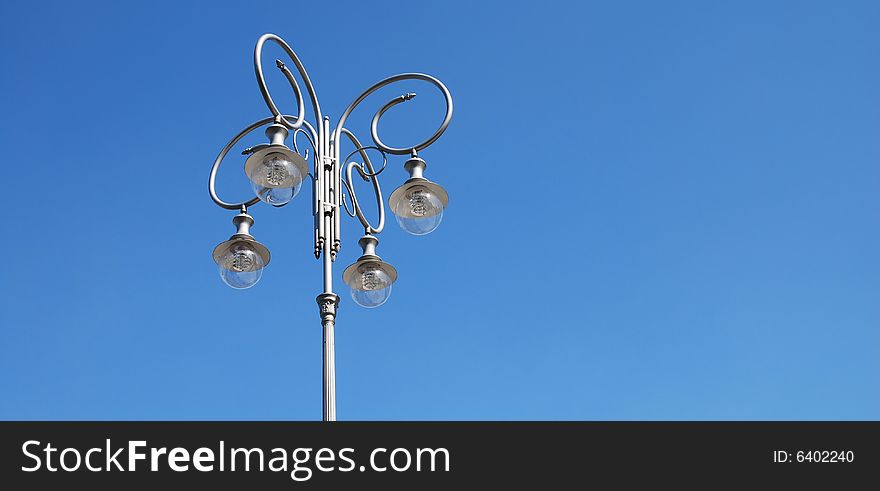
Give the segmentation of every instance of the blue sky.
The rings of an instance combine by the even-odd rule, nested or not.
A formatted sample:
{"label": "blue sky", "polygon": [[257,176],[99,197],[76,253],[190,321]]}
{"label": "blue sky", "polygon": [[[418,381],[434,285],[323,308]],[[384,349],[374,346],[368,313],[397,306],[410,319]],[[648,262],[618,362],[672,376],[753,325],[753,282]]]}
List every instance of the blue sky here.
{"label": "blue sky", "polygon": [[[232,233],[231,214],[213,205],[205,188],[210,165],[222,146],[241,128],[267,115],[250,65],[255,41],[264,31],[277,33],[294,45],[314,81],[324,113],[335,119],[366,86],[393,73],[423,71],[443,79],[453,93],[456,111],[447,134],[423,153],[428,177],[446,187],[451,201],[441,227],[428,237],[409,237],[390,221],[378,250],[401,273],[389,302],[379,309],[360,309],[350,300],[340,272],[358,256],[358,224],[346,218],[335,276],[342,303],[337,327],[338,415],[340,419],[877,419],[880,415],[880,231],[880,30],[880,6],[876,2],[548,2],[535,3],[285,2],[266,5],[212,2],[2,3],[0,107],[6,261],[0,273],[0,419],[321,419],[321,332],[315,297],[321,290],[321,264],[311,256],[311,217],[306,193],[282,209],[254,206],[254,235],[274,252],[260,285],[243,292],[224,287],[209,253]],[[401,146],[427,136],[441,118],[442,98],[429,87],[415,82],[391,88],[368,100],[347,126],[368,141],[370,116],[388,98],[413,90],[420,96],[383,118],[382,139]],[[219,191],[231,200],[250,196],[240,159],[233,158],[220,171]],[[275,47],[265,53],[275,102],[293,112],[293,99],[272,67]],[[406,178],[398,157],[381,177],[386,194]]]}

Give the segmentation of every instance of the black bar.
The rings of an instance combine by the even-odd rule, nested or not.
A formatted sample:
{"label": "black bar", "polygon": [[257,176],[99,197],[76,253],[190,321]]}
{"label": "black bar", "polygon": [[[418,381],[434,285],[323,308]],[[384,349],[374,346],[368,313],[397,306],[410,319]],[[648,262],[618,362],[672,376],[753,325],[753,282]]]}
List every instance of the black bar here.
{"label": "black bar", "polygon": [[[146,488],[287,489],[387,489],[472,489],[479,484],[494,489],[585,489],[620,489],[636,485],[654,487],[682,486],[709,489],[736,484],[759,490],[772,485],[827,485],[834,489],[855,489],[876,482],[880,461],[880,422],[534,422],[364,423],[224,422],[0,422],[0,483],[17,483],[12,489],[124,489]],[[144,441],[145,459],[137,461],[135,471],[121,471],[110,461],[111,470],[89,471],[82,461],[78,469],[70,472],[59,469],[59,450],[68,448],[64,465],[73,470],[77,453],[81,462],[90,448],[92,468],[106,468],[107,438],[113,453],[122,449],[115,462],[127,469],[129,441]],[[188,460],[177,451],[175,465],[190,465],[186,471],[171,470],[167,452],[156,455],[157,471],[151,471],[151,448],[169,450],[179,446],[187,451]],[[261,449],[264,471],[258,471],[259,451],[251,453],[253,469],[243,471],[244,453],[236,453],[237,471],[229,470],[231,448]],[[418,449],[436,450],[435,471],[429,471],[430,452],[421,453],[423,468],[415,471]],[[209,449],[214,457],[208,472],[207,451],[201,451],[200,470],[196,469],[192,458],[199,447]],[[283,455],[287,471],[269,471],[269,459]],[[409,454],[411,467],[400,473],[390,468],[389,453],[398,447],[394,465],[403,469]],[[333,460],[323,451],[321,466],[334,471],[320,472],[315,460],[319,448],[328,448]],[[50,451],[55,473],[46,469],[46,443],[58,450]],[[40,459],[40,469],[29,473],[21,469],[36,467],[36,459],[25,454],[23,446],[30,441],[27,451]],[[369,457],[376,448],[388,449],[375,455],[376,468],[387,467],[385,472],[374,471]],[[310,449],[298,452],[297,479],[292,478],[294,449]],[[224,452],[225,470],[219,471],[219,455]],[[443,453],[437,449],[447,450],[449,470],[445,470]]]}

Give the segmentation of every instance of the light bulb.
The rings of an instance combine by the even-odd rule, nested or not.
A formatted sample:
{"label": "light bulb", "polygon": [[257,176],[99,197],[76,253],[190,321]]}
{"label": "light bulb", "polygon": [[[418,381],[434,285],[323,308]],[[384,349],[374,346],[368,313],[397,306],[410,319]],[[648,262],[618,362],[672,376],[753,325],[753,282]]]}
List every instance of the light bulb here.
{"label": "light bulb", "polygon": [[249,176],[255,194],[263,201],[274,206],[281,206],[292,200],[300,190],[303,179],[301,171],[288,156],[280,152],[272,152],[263,157],[262,162],[254,167]]}
{"label": "light bulb", "polygon": [[403,195],[392,204],[392,210],[400,226],[407,232],[414,235],[424,235],[430,233],[438,227],[442,219],[444,208],[443,203],[438,196],[427,187],[422,185],[415,185],[405,190]]}
{"label": "light bulb", "polygon": [[252,287],[260,280],[264,266],[264,262],[262,258],[247,241],[240,241],[231,245],[227,251],[218,262],[218,267],[222,280],[229,286],[236,289],[246,289]]}
{"label": "light bulb", "polygon": [[357,304],[367,308],[372,308],[377,307],[385,303],[390,296],[392,284],[392,280],[388,273],[377,263],[366,263],[359,266],[356,273],[351,278],[349,282],[352,298]]}

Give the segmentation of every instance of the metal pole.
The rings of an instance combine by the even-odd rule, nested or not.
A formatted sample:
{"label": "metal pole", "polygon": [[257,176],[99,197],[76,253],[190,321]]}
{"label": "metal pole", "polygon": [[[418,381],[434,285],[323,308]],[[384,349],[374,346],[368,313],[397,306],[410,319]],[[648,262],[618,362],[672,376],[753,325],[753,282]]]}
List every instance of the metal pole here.
{"label": "metal pole", "polygon": [[339,297],[332,293],[323,293],[317,297],[321,314],[323,330],[323,421],[336,421],[335,373],[335,358],[334,337],[335,315],[339,300]]}
{"label": "metal pole", "polygon": [[[335,358],[335,341],[334,337],[335,317],[339,301],[339,297],[332,292],[332,260],[330,252],[331,245],[329,240],[324,240],[323,248],[324,293],[317,297],[322,321],[323,341],[323,421],[336,421]],[[329,220],[326,216],[321,220]]]}
{"label": "metal pole", "polygon": [[332,264],[333,259],[334,225],[334,219],[335,211],[332,205],[336,200],[332,198],[335,192],[334,175],[338,167],[330,156],[329,128],[329,121],[325,117],[321,124],[321,155],[319,161],[320,167],[319,174],[323,176],[323,187],[318,188],[321,195],[319,202],[320,221],[324,224],[323,230],[330,232],[330,236],[325,238],[322,245],[323,263],[323,293],[317,297],[322,321],[323,345],[323,421],[336,421],[335,358],[335,317],[340,297],[333,293]]}

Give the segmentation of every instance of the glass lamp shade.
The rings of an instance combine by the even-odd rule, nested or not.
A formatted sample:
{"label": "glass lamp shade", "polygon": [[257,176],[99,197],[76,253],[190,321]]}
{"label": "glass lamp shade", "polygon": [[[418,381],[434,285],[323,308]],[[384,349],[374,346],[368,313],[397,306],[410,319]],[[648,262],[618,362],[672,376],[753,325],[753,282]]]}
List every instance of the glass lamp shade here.
{"label": "glass lamp shade", "polygon": [[386,302],[390,296],[393,282],[397,279],[397,273],[394,267],[380,260],[375,256],[360,259],[345,270],[343,274],[343,279],[350,289],[352,299],[359,305],[366,308],[374,308],[380,306]]}
{"label": "glass lamp shade", "polygon": [[300,191],[304,178],[308,172],[308,166],[304,158],[283,145],[274,144],[255,152],[246,160],[245,171],[251,183],[253,191],[259,199],[273,206],[282,206],[292,200]]}
{"label": "glass lamp shade", "polygon": [[222,280],[230,287],[236,289],[246,289],[252,287],[260,280],[263,270],[270,260],[270,254],[266,247],[251,238],[233,236],[233,238],[218,245],[214,250],[213,257],[218,266],[218,270]]}
{"label": "glass lamp shade", "polygon": [[424,235],[430,233],[438,227],[442,220],[444,210],[448,203],[448,195],[442,187],[424,178],[415,178],[407,181],[393,192],[389,198],[389,205],[396,218],[398,223],[404,231],[414,235]]}

